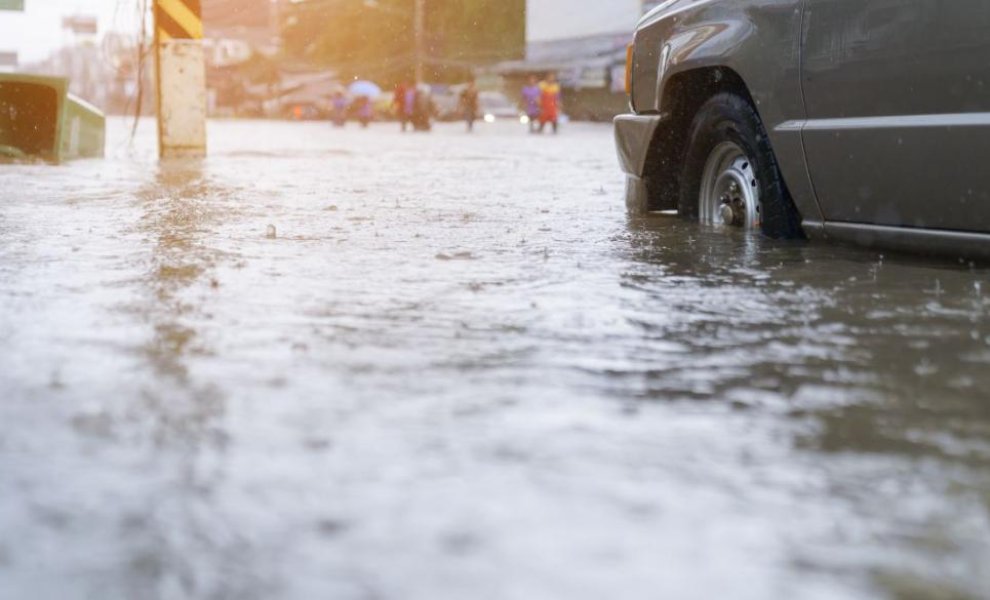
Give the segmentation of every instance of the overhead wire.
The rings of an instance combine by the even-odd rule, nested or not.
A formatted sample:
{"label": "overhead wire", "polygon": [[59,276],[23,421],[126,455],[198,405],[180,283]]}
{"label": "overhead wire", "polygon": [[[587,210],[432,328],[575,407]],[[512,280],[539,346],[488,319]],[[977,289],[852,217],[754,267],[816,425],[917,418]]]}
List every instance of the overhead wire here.
{"label": "overhead wire", "polygon": [[149,0],[138,0],[138,9],[140,12],[140,29],[137,46],[137,77],[134,119],[132,124],[130,137],[132,143],[135,139],[144,103],[144,96],[145,64],[149,51],[147,42],[148,36]]}

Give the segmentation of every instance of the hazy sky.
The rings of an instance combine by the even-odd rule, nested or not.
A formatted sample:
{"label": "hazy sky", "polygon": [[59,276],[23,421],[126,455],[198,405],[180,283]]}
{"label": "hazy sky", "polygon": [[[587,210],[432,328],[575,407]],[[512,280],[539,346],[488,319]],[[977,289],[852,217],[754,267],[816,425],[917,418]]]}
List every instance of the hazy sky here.
{"label": "hazy sky", "polygon": [[[136,31],[139,0],[26,0],[26,13],[0,11],[0,51],[19,51],[22,63],[43,59],[55,48],[71,40],[71,34],[61,31],[61,20],[63,16],[79,13],[98,16],[102,32],[112,29]],[[599,33],[631,31],[639,15],[641,0],[529,0],[528,19],[529,36],[531,40],[557,39]]]}
{"label": "hazy sky", "polygon": [[64,42],[72,41],[71,34],[62,30],[61,21],[63,17],[75,14],[93,15],[99,17],[101,33],[113,28],[130,30],[136,29],[138,0],[26,0],[26,12],[0,11],[0,51],[18,51],[22,63],[43,59]]}
{"label": "hazy sky", "polygon": [[528,0],[528,38],[535,41],[576,37],[598,33],[632,32],[641,14],[642,0]]}

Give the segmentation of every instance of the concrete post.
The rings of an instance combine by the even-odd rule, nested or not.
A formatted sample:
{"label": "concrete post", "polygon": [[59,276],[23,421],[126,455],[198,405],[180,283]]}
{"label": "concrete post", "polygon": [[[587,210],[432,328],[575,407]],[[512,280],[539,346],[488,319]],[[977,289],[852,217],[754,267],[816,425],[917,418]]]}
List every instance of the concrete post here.
{"label": "concrete post", "polygon": [[154,0],[155,24],[155,55],[156,59],[159,148],[161,159],[206,156],[206,123],[207,101],[205,54],[202,43],[203,31],[200,0]]}

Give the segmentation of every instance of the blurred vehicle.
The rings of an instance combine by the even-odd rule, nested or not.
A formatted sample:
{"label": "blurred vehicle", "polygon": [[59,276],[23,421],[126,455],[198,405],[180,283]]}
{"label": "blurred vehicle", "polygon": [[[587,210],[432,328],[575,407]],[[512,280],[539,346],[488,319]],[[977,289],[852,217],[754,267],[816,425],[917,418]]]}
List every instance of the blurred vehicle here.
{"label": "blurred vehicle", "polygon": [[397,120],[393,106],[394,102],[394,92],[385,92],[373,101],[376,121],[392,121]]}
{"label": "blurred vehicle", "polygon": [[[504,93],[495,91],[483,91],[479,93],[480,118],[489,124],[501,120],[511,120],[520,121],[523,113],[517,104],[509,99]],[[464,118],[461,102],[461,94],[467,86],[464,85],[455,85],[434,92],[433,100],[436,107],[436,112],[438,120],[446,122],[459,121]]]}
{"label": "blurred vehicle", "polygon": [[433,101],[436,108],[436,115],[438,120],[448,122],[461,120],[462,116],[460,108],[460,101],[461,93],[465,87],[464,85],[456,85],[452,86],[433,86],[432,90],[433,96]]}
{"label": "blurred vehicle", "polygon": [[508,120],[519,121],[523,113],[517,104],[513,102],[503,93],[489,91],[479,93],[480,113],[484,121],[488,123],[493,123],[499,120]]}
{"label": "blurred vehicle", "polygon": [[284,118],[297,121],[305,121],[322,120],[327,118],[327,111],[324,107],[315,103],[306,102],[304,103],[289,103],[284,106]]}
{"label": "blurred vehicle", "polygon": [[668,209],[722,228],[760,231],[773,238],[819,237],[864,244],[967,256],[990,256],[990,174],[984,162],[989,153],[990,61],[989,15],[985,0],[958,0],[938,9],[909,2],[851,2],[840,0],[672,0],[642,18],[628,54],[626,83],[634,113],[616,118],[615,133],[621,164],[628,177],[627,203],[633,213]]}
{"label": "blurred vehicle", "polygon": [[277,108],[274,114],[281,118],[300,121],[329,119],[332,113],[332,97],[335,92],[341,90],[340,86],[333,77],[320,73],[305,73],[294,76],[291,80],[284,82],[276,97]]}

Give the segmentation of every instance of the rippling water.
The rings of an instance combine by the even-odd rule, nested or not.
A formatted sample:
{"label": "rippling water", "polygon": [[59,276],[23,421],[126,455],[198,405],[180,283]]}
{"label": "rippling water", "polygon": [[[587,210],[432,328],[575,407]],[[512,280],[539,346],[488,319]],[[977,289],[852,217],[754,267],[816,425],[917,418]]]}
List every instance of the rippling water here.
{"label": "rippling water", "polygon": [[150,124],[129,144],[124,122],[113,122],[109,160],[0,169],[0,598],[369,598],[408,599],[659,598],[988,598],[990,590],[990,271],[966,264],[932,262],[828,245],[772,243],[748,236],[725,236],[664,216],[628,221],[608,127],[574,125],[558,138],[527,136],[512,126],[495,126],[472,138],[451,126],[431,136],[401,136],[390,126],[339,132],[320,124],[220,122],[212,123],[210,159],[158,165]]}

